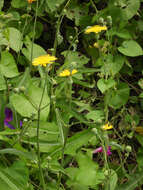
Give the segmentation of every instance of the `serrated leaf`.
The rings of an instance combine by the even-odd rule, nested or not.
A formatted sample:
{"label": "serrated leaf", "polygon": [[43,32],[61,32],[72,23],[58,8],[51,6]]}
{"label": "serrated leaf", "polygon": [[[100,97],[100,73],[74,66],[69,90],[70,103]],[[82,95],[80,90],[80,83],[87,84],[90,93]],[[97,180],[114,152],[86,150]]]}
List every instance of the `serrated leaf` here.
{"label": "serrated leaf", "polygon": [[128,40],[130,41],[124,41],[120,47],[118,47],[118,51],[123,54],[127,56],[134,57],[138,56],[143,55],[143,51],[141,47],[137,42],[133,40]]}

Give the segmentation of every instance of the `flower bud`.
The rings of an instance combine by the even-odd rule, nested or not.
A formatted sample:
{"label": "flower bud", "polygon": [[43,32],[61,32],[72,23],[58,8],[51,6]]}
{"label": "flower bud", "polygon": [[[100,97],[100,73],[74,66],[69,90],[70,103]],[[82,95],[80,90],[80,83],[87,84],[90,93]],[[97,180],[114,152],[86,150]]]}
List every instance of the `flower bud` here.
{"label": "flower bud", "polygon": [[72,40],[73,40],[73,36],[69,36],[69,39]]}
{"label": "flower bud", "polygon": [[104,20],[101,16],[99,19],[99,24],[103,24],[104,22]]}
{"label": "flower bud", "polygon": [[125,149],[127,152],[131,152],[132,151],[132,147],[128,145],[127,145]]}
{"label": "flower bud", "polygon": [[22,85],[19,89],[21,92],[25,92],[26,88],[23,86]]}
{"label": "flower bud", "polygon": [[20,92],[19,88],[14,88],[13,90],[15,93],[19,93]]}

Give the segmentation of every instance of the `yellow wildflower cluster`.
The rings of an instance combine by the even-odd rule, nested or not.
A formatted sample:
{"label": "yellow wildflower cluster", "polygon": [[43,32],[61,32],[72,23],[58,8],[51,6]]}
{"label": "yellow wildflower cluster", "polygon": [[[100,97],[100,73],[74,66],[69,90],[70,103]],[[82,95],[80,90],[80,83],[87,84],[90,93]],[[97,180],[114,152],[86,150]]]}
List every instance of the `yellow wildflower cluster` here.
{"label": "yellow wildflower cluster", "polygon": [[52,56],[49,54],[45,55],[43,55],[38,57],[33,60],[32,65],[36,66],[40,65],[46,67],[47,64],[52,64],[57,58],[54,56]]}
{"label": "yellow wildflower cluster", "polygon": [[108,123],[102,126],[103,131],[104,130],[108,130],[113,128],[113,125],[109,124],[109,121]]}
{"label": "yellow wildflower cluster", "polygon": [[71,71],[67,69],[63,70],[59,75],[60,77],[64,77],[74,75],[76,72],[77,74],[77,70],[75,69],[74,69]]}
{"label": "yellow wildflower cluster", "polygon": [[91,33],[91,32],[98,33],[104,30],[107,30],[107,27],[106,26],[94,25],[95,26],[88,27],[85,31],[86,34]]}

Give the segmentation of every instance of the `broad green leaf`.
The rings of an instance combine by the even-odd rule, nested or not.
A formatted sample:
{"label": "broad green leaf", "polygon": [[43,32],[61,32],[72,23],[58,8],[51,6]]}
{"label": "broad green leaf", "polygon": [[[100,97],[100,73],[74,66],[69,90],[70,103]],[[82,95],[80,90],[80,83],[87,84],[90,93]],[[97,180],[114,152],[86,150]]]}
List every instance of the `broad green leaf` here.
{"label": "broad green leaf", "polygon": [[21,50],[22,46],[22,35],[20,31],[15,28],[11,27],[10,27],[6,29],[8,33],[8,38],[10,49],[11,47],[14,51],[19,52]]}
{"label": "broad green leaf", "polygon": [[84,64],[87,64],[89,60],[89,58],[88,58],[84,55],[79,52],[75,51],[65,51],[61,53],[66,58],[64,63],[59,70],[60,71],[63,69],[68,67],[69,68],[73,68],[71,67],[78,68],[82,68]]}
{"label": "broad green leaf", "polygon": [[11,7],[17,8],[21,8],[27,6],[28,2],[27,4],[27,0],[22,1],[20,0],[12,0],[11,5],[13,6]]}
{"label": "broad green leaf", "polygon": [[59,6],[65,2],[65,0],[58,0],[50,1],[52,0],[48,1],[50,0],[46,0],[46,3],[48,7],[51,11],[51,12],[56,11],[56,10]]}
{"label": "broad green leaf", "polygon": [[32,52],[32,58],[33,59],[39,57],[39,56],[47,54],[46,52],[41,46],[34,43],[33,46],[33,53],[32,51],[31,53],[31,51],[32,47],[32,42],[28,41],[25,42],[26,48],[24,48],[23,47],[22,52],[29,61],[31,61],[31,55]]}
{"label": "broad green leaf", "polygon": [[3,33],[0,33],[0,45],[3,45],[8,46],[9,42],[8,41],[5,37]]}
{"label": "broad green leaf", "polygon": [[117,74],[120,71],[124,64],[125,60],[124,56],[120,55],[117,54],[113,56],[114,55],[109,54],[105,56],[105,60],[104,63],[102,57],[97,60],[102,63],[103,66],[101,67],[101,71],[105,76],[110,75],[108,76],[113,76]]}
{"label": "broad green leaf", "polygon": [[125,2],[125,7],[123,9],[123,13],[124,19],[130,20],[128,19],[131,19],[136,13],[137,15],[137,12],[140,7],[140,0],[123,0],[121,1]]}
{"label": "broad green leaf", "polygon": [[102,93],[103,93],[107,90],[115,86],[116,82],[112,79],[110,78],[106,80],[102,78],[103,79],[99,79],[97,83],[97,86]]}
{"label": "broad green leaf", "polygon": [[89,120],[93,120],[95,122],[102,122],[104,118],[104,111],[102,110],[97,110],[93,111],[89,111],[89,112],[86,116],[87,119]]}
{"label": "broad green leaf", "polygon": [[36,115],[37,113],[36,109],[33,107],[32,103],[22,95],[16,94],[12,94],[10,98],[10,101],[16,110],[21,116],[30,118],[31,117],[33,116],[31,115]]}
{"label": "broad green leaf", "polygon": [[7,52],[8,51],[3,51],[1,54],[0,69],[1,72],[3,76],[8,77],[6,78],[10,78],[15,77],[19,75],[17,67],[14,59],[11,53]]}
{"label": "broad green leaf", "polygon": [[[82,19],[86,19],[85,18],[88,14],[88,6],[84,6],[86,5],[81,3],[79,4],[77,0],[74,0],[73,2],[72,0],[67,8],[66,13],[65,13],[67,17],[68,18],[75,21],[75,25],[78,26],[83,22],[80,23],[80,22]],[[88,24],[86,26],[89,24],[91,23],[86,23]]]}
{"label": "broad green leaf", "polygon": [[117,184],[118,178],[117,173],[113,170],[111,170],[109,176],[109,180],[110,190],[117,190],[115,189]]}
{"label": "broad green leaf", "polygon": [[117,109],[126,104],[128,100],[129,96],[130,89],[129,88],[127,84],[122,82],[120,82],[116,87],[116,89],[109,91],[105,98],[105,100],[109,106],[114,107],[112,108]]}
{"label": "broad green leaf", "polygon": [[5,81],[3,76],[2,76],[0,72],[0,90],[5,90],[6,88],[6,81]]}
{"label": "broad green leaf", "polygon": [[81,132],[79,132],[77,133],[68,139],[65,149],[65,153],[67,154],[74,155],[76,154],[76,150],[83,146],[84,145],[86,145],[90,139],[90,138],[94,136],[94,134],[89,130],[85,130]]}
{"label": "broad green leaf", "polygon": [[[35,86],[31,83],[28,88],[26,96],[17,94],[12,94],[10,98],[10,100],[12,104],[18,113],[24,117],[29,117],[29,118],[35,115],[34,119],[35,118],[37,118],[37,109],[40,103],[42,95],[43,89],[40,88]],[[49,112],[50,105],[50,100],[45,89],[45,91],[42,102],[41,107],[41,108],[45,108],[41,110],[41,114],[40,120],[46,120]]]}
{"label": "broad green leaf", "polygon": [[128,40],[130,41],[124,41],[122,44],[122,46],[118,47],[118,51],[123,54],[127,56],[134,57],[138,56],[143,55],[143,51],[141,47],[137,42],[133,40]]}
{"label": "broad green leaf", "polygon": [[85,187],[95,187],[95,185],[100,184],[105,178],[103,172],[100,171],[97,164],[93,161],[92,161],[90,157],[80,152],[76,155],[76,159],[78,163],[78,167],[76,168],[67,168],[67,170],[66,170],[71,179],[73,183],[77,183],[82,186],[83,185]]}

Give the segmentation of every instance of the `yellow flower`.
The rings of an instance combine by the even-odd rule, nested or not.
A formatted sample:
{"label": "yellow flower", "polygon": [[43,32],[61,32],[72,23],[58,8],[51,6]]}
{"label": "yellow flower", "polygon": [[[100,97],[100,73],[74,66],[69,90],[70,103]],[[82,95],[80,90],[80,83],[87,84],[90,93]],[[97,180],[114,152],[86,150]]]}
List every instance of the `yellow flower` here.
{"label": "yellow flower", "polygon": [[113,125],[109,124],[109,121],[108,123],[102,126],[103,131],[104,130],[108,130],[113,128]]}
{"label": "yellow flower", "polygon": [[54,56],[52,56],[49,54],[45,55],[43,55],[38,57],[33,60],[32,65],[36,66],[40,65],[46,67],[47,64],[52,64],[57,58]]}
{"label": "yellow flower", "polygon": [[63,70],[59,75],[60,77],[64,77],[73,75],[78,72],[76,69],[73,69],[71,72],[67,69]]}
{"label": "yellow flower", "polygon": [[27,3],[32,3],[33,1],[37,1],[35,0],[26,0],[29,2]]}
{"label": "yellow flower", "polygon": [[85,31],[86,34],[91,33],[91,32],[98,33],[102,31],[103,30],[107,30],[107,27],[106,26],[94,25],[95,26],[88,27]]}

